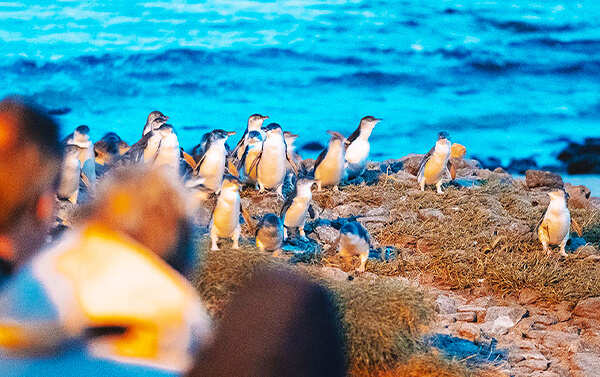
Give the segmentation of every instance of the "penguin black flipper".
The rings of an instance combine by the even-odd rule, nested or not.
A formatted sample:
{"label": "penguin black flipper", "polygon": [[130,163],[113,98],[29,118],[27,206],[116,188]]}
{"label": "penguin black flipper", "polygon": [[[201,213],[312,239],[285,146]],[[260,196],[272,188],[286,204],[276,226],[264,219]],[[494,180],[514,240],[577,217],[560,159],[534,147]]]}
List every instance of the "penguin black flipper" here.
{"label": "penguin black flipper", "polygon": [[246,127],[246,129],[240,140],[237,144],[235,148],[230,152],[230,155],[235,157],[236,156],[239,149],[243,147],[245,148],[243,152],[245,154],[247,151],[247,146],[243,146],[246,142],[248,133],[248,129]]}
{"label": "penguin black flipper", "polygon": [[417,176],[419,180],[423,176],[424,172],[425,166],[433,154],[435,150],[435,147],[433,147],[423,158],[420,164]]}
{"label": "penguin black flipper", "polygon": [[286,158],[288,162],[289,162],[293,169],[296,176],[298,175],[299,168],[293,160],[292,156],[286,151]]}
{"label": "penguin black flipper", "polygon": [[361,131],[360,124],[359,127],[347,138],[346,143],[348,146],[360,136]]}
{"label": "penguin black flipper", "polygon": [[284,219],[285,215],[285,214],[292,204],[294,200],[294,199],[297,195],[297,186],[295,186],[293,191],[288,196],[282,207],[280,214],[280,218]]}
{"label": "penguin black flipper", "polygon": [[129,150],[121,156],[120,160],[123,164],[139,162],[143,157],[144,151],[147,146],[150,139],[154,133],[151,131],[145,135],[137,142],[131,146]]}
{"label": "penguin black flipper", "polygon": [[311,219],[314,219],[315,217],[315,212],[313,207],[311,203],[308,208],[308,213]]}
{"label": "penguin black flipper", "polygon": [[[263,151],[261,148],[261,150],[257,155],[249,169],[248,173],[251,174],[254,169],[256,169],[259,162],[262,156]],[[257,172],[256,171],[258,177],[258,170]]]}
{"label": "penguin black flipper", "polygon": [[328,152],[329,147],[326,147],[319,155],[316,160],[315,162],[313,171],[316,171],[317,168],[325,158]]}
{"label": "penguin black flipper", "polygon": [[447,169],[450,176],[452,180],[455,180],[457,175],[456,170],[451,162],[452,161],[448,161],[447,165]]}

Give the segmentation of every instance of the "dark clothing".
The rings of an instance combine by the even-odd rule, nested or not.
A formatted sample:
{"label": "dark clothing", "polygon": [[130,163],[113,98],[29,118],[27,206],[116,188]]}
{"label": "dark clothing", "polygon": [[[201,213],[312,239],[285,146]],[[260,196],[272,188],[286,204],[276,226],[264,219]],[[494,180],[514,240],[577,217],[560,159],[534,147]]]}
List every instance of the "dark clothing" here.
{"label": "dark clothing", "polygon": [[211,376],[267,376],[271,377],[282,376],[326,376],[337,377],[346,375],[346,365],[343,336],[331,295],[325,288],[287,271],[260,272],[254,279],[233,298],[216,332],[214,345],[200,356],[195,368],[186,376],[190,377]]}
{"label": "dark clothing", "polygon": [[13,268],[12,264],[8,262],[1,258],[0,259],[0,289],[1,289],[3,285],[10,276],[12,272]]}

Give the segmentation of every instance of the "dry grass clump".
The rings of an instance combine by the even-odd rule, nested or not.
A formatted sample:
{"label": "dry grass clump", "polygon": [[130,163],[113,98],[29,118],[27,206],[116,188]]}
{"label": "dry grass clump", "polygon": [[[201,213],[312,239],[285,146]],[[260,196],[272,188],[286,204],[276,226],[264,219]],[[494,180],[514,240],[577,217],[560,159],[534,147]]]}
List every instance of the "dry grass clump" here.
{"label": "dry grass clump", "polygon": [[227,303],[235,292],[259,269],[267,267],[278,268],[291,268],[326,286],[333,292],[347,340],[347,354],[351,364],[351,374],[355,376],[376,374],[384,368],[394,368],[407,361],[417,351],[422,349],[421,337],[426,325],[434,318],[433,303],[422,293],[404,284],[396,279],[385,279],[375,282],[360,278],[349,281],[334,280],[328,277],[305,268],[295,268],[287,265],[283,259],[274,258],[269,254],[260,252],[251,246],[242,244],[242,250],[231,250],[226,243],[220,251],[209,251],[209,241],[203,240],[200,245],[202,251],[200,267],[194,276],[193,281],[209,309],[215,316],[220,317]]}
{"label": "dry grass clump", "polygon": [[[369,261],[367,271],[388,276],[430,274],[441,284],[458,289],[484,286],[501,295],[517,294],[524,287],[534,288],[543,299],[551,301],[577,301],[588,297],[600,295],[600,265],[574,253],[565,260],[556,260],[556,253],[550,257],[543,255],[541,245],[537,239],[536,227],[546,210],[549,200],[547,193],[540,190],[526,190],[521,183],[505,183],[494,181],[475,189],[448,187],[444,195],[439,195],[431,190],[421,192],[413,187],[389,181],[372,186],[352,186],[344,188],[343,192],[347,201],[377,202],[384,198],[381,206],[390,210],[393,220],[373,230],[371,235],[379,244],[398,247],[400,256],[398,260],[382,262]],[[571,209],[571,216],[583,227],[583,236],[587,242],[597,245],[600,240],[600,211],[593,207],[582,209]],[[419,219],[419,210],[438,210],[444,218]]]}

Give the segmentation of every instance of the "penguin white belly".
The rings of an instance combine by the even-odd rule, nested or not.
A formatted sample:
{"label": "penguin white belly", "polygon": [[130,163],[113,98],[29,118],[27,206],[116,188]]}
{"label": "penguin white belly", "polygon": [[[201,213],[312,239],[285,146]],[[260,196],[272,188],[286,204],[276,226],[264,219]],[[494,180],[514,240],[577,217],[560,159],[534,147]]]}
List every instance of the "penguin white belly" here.
{"label": "penguin white belly", "polygon": [[370,143],[366,140],[357,139],[350,144],[347,148],[345,156],[345,160],[352,164],[365,164],[370,152]]}
{"label": "penguin white belly", "polygon": [[568,210],[558,211],[549,211],[545,214],[545,220],[547,223],[549,244],[554,245],[558,245],[562,243],[569,233],[571,220]]}
{"label": "penguin white belly", "polygon": [[424,168],[424,173],[425,183],[428,185],[436,184],[443,176],[448,162],[448,157],[442,155],[438,155],[434,153],[427,162]]}
{"label": "penguin white belly", "polygon": [[144,150],[144,162],[147,163],[151,161],[157,153],[161,139],[160,135],[154,134],[155,135],[151,136],[145,149]]}
{"label": "penguin white belly", "polygon": [[155,162],[155,166],[169,165],[177,169],[179,168],[180,156],[180,152],[178,140],[174,138],[169,137],[162,140],[158,154]]}
{"label": "penguin white belly", "polygon": [[213,226],[216,230],[219,237],[226,238],[232,237],[239,224],[240,204],[239,195],[235,198],[227,197],[220,197],[213,213]]}
{"label": "penguin white belly", "polygon": [[62,199],[69,199],[71,202],[76,203],[80,180],[81,172],[81,162],[76,158],[67,158],[63,163],[63,169],[59,187],[57,192],[57,196]]}
{"label": "penguin white belly", "polygon": [[324,159],[319,165],[315,171],[315,179],[321,181],[322,186],[330,186],[339,184],[343,174],[344,168],[343,154],[340,148],[340,152],[333,151],[329,152]]}
{"label": "penguin white belly", "polygon": [[284,144],[278,142],[270,144],[268,138],[263,147],[263,153],[257,167],[257,180],[264,185],[265,188],[270,189],[278,188],[284,181],[286,174],[286,149]]}
{"label": "penguin white belly", "polygon": [[211,148],[206,153],[206,155],[198,173],[198,176],[205,179],[204,183],[203,183],[206,188],[214,192],[218,191],[221,187],[222,182],[225,169],[225,161],[226,159],[223,151],[219,150],[214,150]]}
{"label": "penguin white belly", "polygon": [[362,238],[355,234],[342,234],[340,238],[340,246],[339,251],[341,255],[345,255],[349,256],[356,255],[368,255],[369,251],[369,244]]}
{"label": "penguin white belly", "polygon": [[295,198],[291,206],[290,206],[285,214],[284,225],[289,228],[296,228],[301,226],[305,221],[308,210],[307,198],[302,199],[298,198]]}

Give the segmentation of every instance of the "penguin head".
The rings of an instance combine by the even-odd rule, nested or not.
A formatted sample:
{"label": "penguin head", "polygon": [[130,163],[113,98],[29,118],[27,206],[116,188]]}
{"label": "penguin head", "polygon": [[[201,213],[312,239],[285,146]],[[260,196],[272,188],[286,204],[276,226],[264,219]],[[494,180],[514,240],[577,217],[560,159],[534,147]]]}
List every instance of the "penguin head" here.
{"label": "penguin head", "polygon": [[150,123],[152,131],[158,130],[166,121],[166,118],[164,117],[158,117],[154,119]]}
{"label": "penguin head", "polygon": [[155,119],[159,119],[162,123],[164,123],[170,118],[162,113],[163,112],[157,111],[153,111],[148,115],[147,122],[148,124],[152,124],[152,123]]}
{"label": "penguin head", "polygon": [[262,134],[258,131],[250,131],[248,135],[248,143],[251,144],[256,144],[262,142]]}
{"label": "penguin head", "polygon": [[339,140],[341,143],[345,145],[346,139],[342,134],[336,131],[329,130],[326,132],[330,135],[331,135],[330,143],[334,142]]}
{"label": "penguin head", "polygon": [[293,143],[298,137],[298,135],[294,134],[289,131],[284,131],[283,133],[286,143],[289,145],[293,144]]}
{"label": "penguin head", "polygon": [[272,213],[268,213],[263,216],[258,225],[260,228],[265,227],[283,227],[283,223],[280,217]]}
{"label": "penguin head", "polygon": [[312,186],[317,182],[313,179],[307,178],[299,178],[296,184],[296,187],[298,195],[302,195],[303,193],[307,194],[311,192]]}
{"label": "penguin head", "polygon": [[363,129],[372,130],[375,126],[375,125],[381,121],[383,119],[379,119],[372,116],[366,116],[361,119],[360,126],[360,128]]}
{"label": "penguin head", "polygon": [[269,123],[271,124],[267,125],[264,129],[267,134],[267,138],[274,136],[280,135],[284,135],[282,129],[280,125],[276,123]]}
{"label": "penguin head", "polygon": [[231,136],[236,134],[236,132],[232,131],[226,131],[221,129],[217,129],[212,131],[210,136],[212,141],[216,141],[221,140],[225,141]]}
{"label": "penguin head", "polygon": [[367,230],[357,221],[352,221],[343,225],[339,232],[343,235],[356,235],[370,243],[370,237]]}
{"label": "penguin head", "polygon": [[559,190],[555,190],[548,192],[548,194],[552,200],[550,201],[559,200],[567,202],[568,202],[569,198],[569,196],[564,189],[557,189]]}
{"label": "penguin head", "polygon": [[76,145],[72,144],[67,144],[64,150],[64,154],[65,158],[77,158],[80,154],[82,150],[82,148]]}
{"label": "penguin head", "polygon": [[438,133],[438,137],[437,140],[442,140],[446,139],[450,141],[451,140],[450,137],[449,133],[445,131],[442,131]]}
{"label": "penguin head", "polygon": [[269,118],[268,116],[264,116],[260,114],[254,114],[249,117],[248,122],[248,129],[251,130],[258,130],[262,127],[264,120]]}
{"label": "penguin head", "polygon": [[85,142],[89,141],[89,131],[90,131],[89,127],[85,125],[82,125],[77,127],[73,133],[73,140],[76,142]]}
{"label": "penguin head", "polygon": [[224,176],[221,189],[222,192],[238,192],[240,187],[242,183],[239,178],[229,174]]}
{"label": "penguin head", "polygon": [[163,138],[167,137],[172,134],[174,134],[174,129],[172,125],[170,124],[166,124],[161,125],[157,130],[161,137]]}

